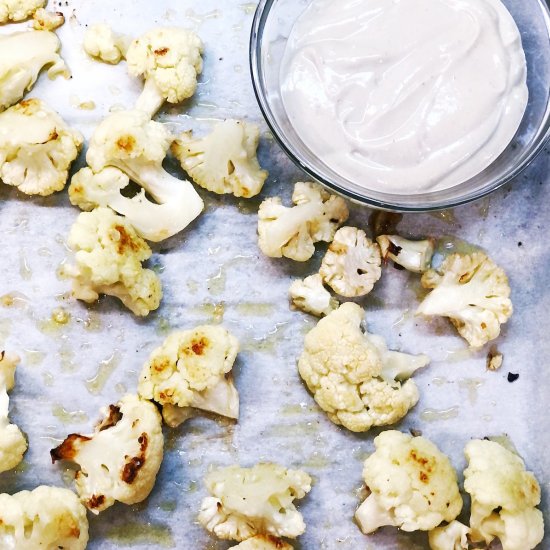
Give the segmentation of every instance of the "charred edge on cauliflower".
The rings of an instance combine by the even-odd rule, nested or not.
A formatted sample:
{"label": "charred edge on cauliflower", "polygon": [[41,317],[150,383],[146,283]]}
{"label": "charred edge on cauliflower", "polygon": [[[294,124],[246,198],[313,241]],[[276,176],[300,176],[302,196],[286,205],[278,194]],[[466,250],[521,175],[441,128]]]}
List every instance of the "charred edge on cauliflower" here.
{"label": "charred edge on cauliflower", "polygon": [[144,431],[138,439],[138,443],[140,444],[140,451],[139,455],[130,459],[125,465],[121,474],[121,478],[126,484],[131,484],[135,481],[140,469],[144,466],[146,459],[146,453],[148,445],[148,436]]}
{"label": "charred edge on cauliflower", "polygon": [[83,442],[92,440],[91,438],[83,435],[72,433],[57,447],[50,450],[50,456],[54,465],[56,461],[65,460],[72,460],[78,452],[78,446],[77,442],[81,441]]}
{"label": "charred edge on cauliflower", "polygon": [[122,419],[123,415],[120,410],[120,407],[113,405],[109,405],[108,416],[99,423],[97,427],[97,431],[103,431],[107,429],[111,428],[117,425],[120,420]]}

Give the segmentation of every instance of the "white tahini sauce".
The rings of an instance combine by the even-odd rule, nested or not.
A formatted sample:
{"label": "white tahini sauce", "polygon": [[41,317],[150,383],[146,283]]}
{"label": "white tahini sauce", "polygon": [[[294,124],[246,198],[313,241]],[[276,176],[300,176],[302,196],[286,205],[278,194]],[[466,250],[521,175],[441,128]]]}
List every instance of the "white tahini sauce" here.
{"label": "white tahini sauce", "polygon": [[336,172],[360,186],[387,193],[412,194],[447,188],[458,184],[480,173],[508,146],[519,126],[527,106],[526,63],[518,29],[512,17],[500,0],[314,0],[297,21],[288,40],[281,71],[281,90],[285,109],[297,133],[310,150]]}

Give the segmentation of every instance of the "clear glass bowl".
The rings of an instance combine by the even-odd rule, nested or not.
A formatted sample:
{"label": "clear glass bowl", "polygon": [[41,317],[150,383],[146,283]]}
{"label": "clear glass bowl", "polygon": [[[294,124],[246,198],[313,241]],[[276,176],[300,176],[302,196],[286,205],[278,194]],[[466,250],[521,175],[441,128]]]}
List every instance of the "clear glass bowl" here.
{"label": "clear glass bowl", "polygon": [[287,40],[295,21],[312,0],[260,0],[253,23],[250,48],[251,70],[255,92],[261,109],[275,137],[293,161],[313,178],[335,191],[355,201],[381,209],[396,211],[426,211],[448,208],[472,201],[484,196],[510,181],[531,163],[550,138],[550,12],[548,2],[543,0],[503,0],[519,27],[527,60],[528,72],[529,103],[521,125],[514,139],[503,153],[485,170],[475,177],[459,185],[445,190],[409,195],[384,193],[362,187],[338,174],[312,153],[296,133],[285,112],[280,91],[280,68]]}

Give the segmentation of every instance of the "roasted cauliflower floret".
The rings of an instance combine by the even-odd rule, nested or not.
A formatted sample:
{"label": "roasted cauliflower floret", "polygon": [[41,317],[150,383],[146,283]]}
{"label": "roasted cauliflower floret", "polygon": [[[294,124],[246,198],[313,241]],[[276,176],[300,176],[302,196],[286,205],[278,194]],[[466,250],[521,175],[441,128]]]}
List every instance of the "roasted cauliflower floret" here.
{"label": "roasted cauliflower floret", "polygon": [[191,131],[182,134],[172,147],[173,153],[180,162],[182,167],[197,184],[206,189],[215,193],[224,194],[230,193],[238,197],[250,198],[259,194],[268,176],[268,172],[261,169],[256,155],[259,139],[259,128],[255,125],[246,122],[234,120],[226,120],[217,124],[212,132],[204,138],[194,138]]}
{"label": "roasted cauliflower floret", "polygon": [[244,541],[233,547],[233,549],[248,550],[293,550],[293,547],[285,541],[279,538],[266,535],[258,535]]}
{"label": "roasted cauliflower floret", "polygon": [[473,440],[466,445],[465,454],[468,460],[468,466],[464,473],[465,478],[464,487],[471,498],[471,513],[470,518],[471,538],[473,542],[483,542],[489,545],[496,537],[500,540],[503,550],[532,550],[542,541],[544,534],[543,514],[537,508],[541,499],[540,487],[533,473],[526,470],[522,459],[496,442],[485,440]]}
{"label": "roasted cauliflower floret", "polygon": [[85,33],[83,46],[86,53],[93,58],[108,64],[117,64],[126,57],[126,54],[131,42],[131,38],[125,35],[114,33],[112,29],[108,24],[98,23],[89,27]]}
{"label": "roasted cauliflower floret", "polygon": [[152,252],[146,242],[138,236],[133,227],[122,217],[115,214],[111,209],[99,208],[91,212],[80,214],[71,229],[68,242],[75,254],[76,265],[65,267],[65,274],[73,279],[73,294],[78,299],[90,303],[96,301],[101,293],[119,298],[125,306],[138,316],[145,316],[159,307],[162,296],[161,284],[157,275],[151,270],[142,268],[142,262],[150,258]]}
{"label": "roasted cauliflower floret", "polygon": [[146,113],[151,117],[157,112],[165,101],[176,104],[190,97],[195,93],[197,85],[197,76],[202,72],[203,64],[201,55],[203,50],[203,45],[201,40],[193,31],[174,27],[162,27],[151,30],[131,43],[126,55],[129,73],[133,76],[145,78],[144,89],[135,107]]}
{"label": "roasted cauliflower floret", "polygon": [[429,532],[429,542],[431,550],[469,550],[469,545],[468,536],[470,532],[469,528],[456,520],[452,520],[448,525],[437,527]]}
{"label": "roasted cauliflower floret", "polygon": [[4,351],[0,351],[0,473],[13,469],[21,462],[27,449],[27,441],[19,428],[15,424],[11,424],[9,420],[9,400],[8,391],[13,389],[15,382],[15,371],[19,361],[19,357],[8,353]]}
{"label": "roasted cauliflower floret", "polygon": [[72,491],[62,488],[46,486],[40,486],[32,491],[22,491],[13,495],[5,494],[0,494],[0,537],[3,549],[24,550],[85,550],[88,540],[88,522],[85,508]]}
{"label": "roasted cauliflower floret", "polygon": [[499,336],[501,324],[506,323],[513,311],[508,280],[505,272],[483,253],[477,252],[470,254],[453,254],[446,258],[439,269],[426,271],[422,277],[422,284],[425,288],[433,289],[419,306],[417,314],[428,316],[448,316],[461,336],[466,339],[471,347],[478,348]]}
{"label": "roasted cauliflower floret", "polygon": [[279,537],[295,538],[305,532],[305,524],[301,515],[295,507],[293,501],[304,497],[311,489],[311,477],[303,471],[287,469],[276,464],[263,463],[250,468],[244,468],[233,466],[212,471],[204,478],[207,488],[211,495],[203,500],[198,518],[201,524],[220,539],[242,541],[261,534]]}
{"label": "roasted cauliflower floret", "polygon": [[455,519],[462,509],[462,499],[460,495],[456,473],[449,460],[433,443],[422,437],[416,437],[397,431],[391,430],[382,433],[374,439],[375,451],[364,463],[363,476],[370,494],[357,510],[355,517],[358,524],[363,533],[369,534],[384,526],[395,526],[405,531],[430,530],[445,521],[449,522]]}
{"label": "roasted cauliflower floret", "polygon": [[29,30],[0,36],[0,90],[0,112],[18,102],[34,85],[42,68],[48,67],[48,75],[51,79],[60,74],[67,74],[67,69],[62,59],[59,55],[60,42],[54,32]]}
{"label": "roasted cauliflower floret", "polygon": [[312,257],[315,251],[315,243],[320,241],[331,242],[338,227],[348,219],[349,213],[346,203],[342,198],[332,195],[326,191],[319,184],[298,182],[295,186],[292,199],[295,206],[289,208],[282,205],[281,199],[277,197],[268,198],[260,204],[258,225],[259,247],[266,256],[277,258],[285,257],[298,261],[307,261]]}
{"label": "roasted cauliflower floret", "polygon": [[292,305],[298,309],[319,317],[326,316],[339,307],[339,302],[324,288],[322,278],[320,274],[316,274],[307,277],[303,280],[296,280],[290,285],[289,293]]}
{"label": "roasted cauliflower floret", "polygon": [[143,369],[139,383],[138,391],[143,398],[154,400],[163,406],[163,418],[170,427],[176,427],[194,414],[199,409],[221,415],[230,418],[237,419],[239,412],[239,396],[231,377],[231,371],[239,349],[239,342],[225,329],[218,326],[201,326],[194,329],[173,333],[165,341],[162,346],[154,351]]}
{"label": "roasted cauliflower floret", "polygon": [[0,114],[0,180],[7,185],[15,186],[25,194],[46,196],[63,189],[67,181],[70,167],[78,155],[83,142],[83,137],[79,132],[70,128],[58,114],[37,98],[23,101]]}
{"label": "roasted cauliflower floret", "polygon": [[299,373],[312,393],[315,400],[333,422],[356,432],[368,431],[372,426],[390,425],[402,419],[417,402],[419,398],[417,387],[413,380],[407,380],[417,369],[429,364],[429,358],[424,355],[414,356],[388,350],[383,340],[379,337],[365,333],[360,328],[365,314],[361,307],[353,303],[345,303],[318,323],[306,336],[304,350],[298,362]]}
{"label": "roasted cauliflower floret", "polygon": [[366,295],[373,289],[374,285],[381,277],[381,258],[379,246],[368,239],[364,231],[353,227],[343,227],[337,231],[322,261],[320,272],[324,282],[340,295],[346,297],[357,297]]}
{"label": "roasted cauliflower floret", "polygon": [[134,395],[127,395],[118,403],[102,411],[105,418],[97,425],[94,434],[87,436],[71,434],[57,447],[50,452],[53,462],[60,460],[72,461],[80,466],[75,478],[76,490],[82,501],[89,510],[97,514],[111,506],[117,501],[129,505],[141,502],[147,498],[153,488],[163,457],[164,438],[162,432],[162,421],[155,405]]}
{"label": "roasted cauliflower floret", "polygon": [[33,29],[38,30],[53,31],[62,26],[65,22],[65,18],[62,12],[50,12],[43,8],[39,8],[33,15]]}
{"label": "roasted cauliflower floret", "polygon": [[[146,114],[136,110],[116,112],[110,115],[98,126],[90,142],[86,158],[92,172],[84,172],[71,192],[73,203],[78,204],[108,206],[124,214],[141,229],[143,236],[153,241],[160,241],[178,233],[190,224],[203,211],[204,203],[189,181],[177,179],[164,170],[162,163],[174,138],[164,125],[150,120]],[[108,176],[101,175],[97,178],[91,177],[100,173],[107,167],[116,167],[145,190],[134,198],[124,201],[119,197],[125,180],[110,171]],[[154,199],[155,203],[145,196],[145,191]]]}
{"label": "roasted cauliflower floret", "polygon": [[406,239],[397,235],[380,235],[376,239],[380,247],[383,260],[390,260],[403,267],[407,270],[416,273],[423,273],[429,269],[435,249],[435,239],[430,239],[415,241]]}
{"label": "roasted cauliflower floret", "polygon": [[4,24],[10,22],[17,22],[25,20],[32,16],[39,8],[43,8],[47,0],[0,0],[0,24]]}

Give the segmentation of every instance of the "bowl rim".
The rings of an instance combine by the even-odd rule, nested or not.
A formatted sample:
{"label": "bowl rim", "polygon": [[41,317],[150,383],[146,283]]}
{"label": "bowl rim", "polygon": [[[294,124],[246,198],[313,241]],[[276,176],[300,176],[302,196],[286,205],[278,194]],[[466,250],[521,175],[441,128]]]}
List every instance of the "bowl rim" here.
{"label": "bowl rim", "polygon": [[[316,181],[355,203],[390,212],[430,212],[443,210],[470,203],[485,197],[509,183],[520,175],[539,155],[550,140],[550,117],[547,122],[547,126],[539,141],[526,157],[503,177],[494,181],[494,185],[488,185],[463,196],[443,200],[439,203],[409,205],[391,201],[384,201],[356,193],[318,174],[314,167],[301,159],[290,143],[284,139],[266,96],[263,92],[262,81],[262,70],[261,53],[262,41],[257,38],[261,35],[271,9],[277,0],[260,0],[256,8],[252,24],[249,45],[249,65],[254,93],[263,116],[275,140],[294,164]],[[550,0],[539,0],[548,27],[550,30]],[[550,95],[546,105],[545,113],[550,114]]]}

